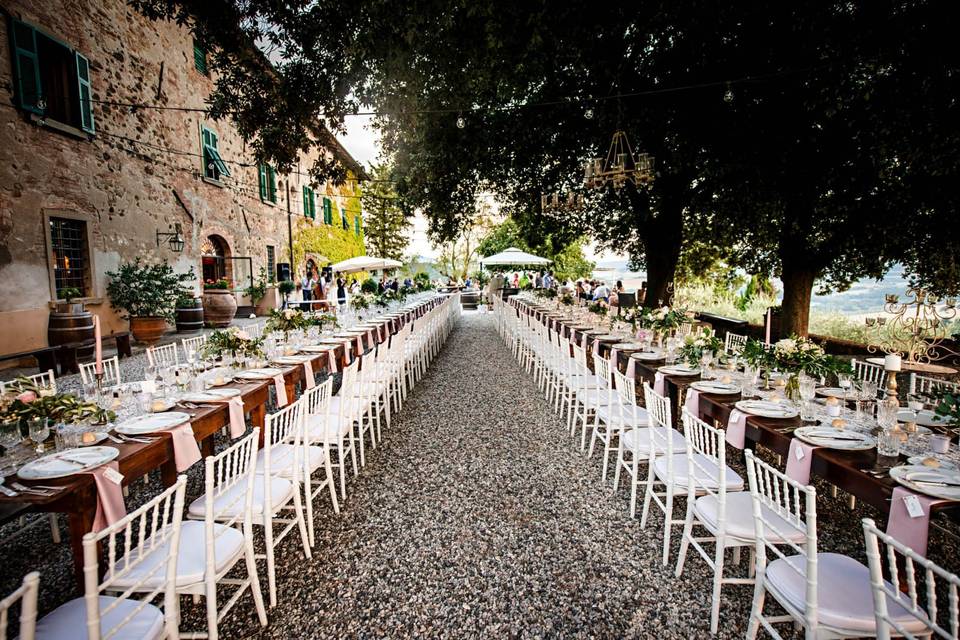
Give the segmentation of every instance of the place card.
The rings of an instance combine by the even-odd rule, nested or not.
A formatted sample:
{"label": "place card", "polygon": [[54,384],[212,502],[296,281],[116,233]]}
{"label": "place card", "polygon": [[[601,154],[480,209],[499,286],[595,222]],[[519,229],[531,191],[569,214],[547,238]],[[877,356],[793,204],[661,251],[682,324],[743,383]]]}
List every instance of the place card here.
{"label": "place card", "polygon": [[924,511],[919,499],[916,495],[908,495],[903,498],[908,514],[911,518],[919,518],[924,516]]}
{"label": "place card", "polygon": [[107,467],[104,471],[103,476],[108,480],[113,483],[117,485],[121,485],[124,475],[120,473],[116,470],[111,467]]}
{"label": "place card", "polygon": [[799,447],[795,447],[795,456],[798,461],[803,459],[805,456],[805,454],[802,446],[797,446]]}

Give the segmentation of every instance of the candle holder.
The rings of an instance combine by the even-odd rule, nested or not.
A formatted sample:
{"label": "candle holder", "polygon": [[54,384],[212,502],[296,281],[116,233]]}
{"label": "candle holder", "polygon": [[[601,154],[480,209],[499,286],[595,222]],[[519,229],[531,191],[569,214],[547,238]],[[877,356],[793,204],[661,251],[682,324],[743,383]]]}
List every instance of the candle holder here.
{"label": "candle holder", "polygon": [[884,310],[889,316],[869,317],[865,319],[866,325],[874,334],[876,343],[867,346],[870,353],[881,351],[888,354],[904,354],[908,363],[930,363],[960,354],[942,344],[950,337],[947,333],[947,327],[957,314],[957,300],[953,298],[942,299],[922,288],[910,286],[906,292],[906,300],[902,302],[897,294],[886,294]]}

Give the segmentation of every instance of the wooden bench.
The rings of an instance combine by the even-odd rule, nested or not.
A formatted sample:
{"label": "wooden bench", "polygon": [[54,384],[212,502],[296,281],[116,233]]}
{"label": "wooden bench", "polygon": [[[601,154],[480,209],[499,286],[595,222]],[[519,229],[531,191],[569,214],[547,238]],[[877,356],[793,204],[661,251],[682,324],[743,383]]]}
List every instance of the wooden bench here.
{"label": "wooden bench", "polygon": [[4,361],[32,357],[37,360],[38,368],[41,373],[53,369],[56,376],[58,372],[58,355],[59,347],[45,347],[37,349],[0,356],[0,361]]}
{"label": "wooden bench", "polygon": [[[68,373],[79,373],[79,364],[77,354],[78,350],[90,347],[94,342],[89,340],[64,344],[59,346],[59,358],[61,369],[61,375]],[[103,341],[114,340],[116,345],[118,356],[121,358],[132,356],[132,352],[129,332],[117,332],[103,337]]]}

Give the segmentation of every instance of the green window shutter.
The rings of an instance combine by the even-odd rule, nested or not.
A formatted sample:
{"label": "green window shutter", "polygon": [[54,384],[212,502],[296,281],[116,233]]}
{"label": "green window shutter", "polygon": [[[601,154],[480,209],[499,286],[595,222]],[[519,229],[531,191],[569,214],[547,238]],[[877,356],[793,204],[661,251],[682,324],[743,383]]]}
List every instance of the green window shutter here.
{"label": "green window shutter", "polygon": [[316,216],[315,203],[315,193],[312,187],[309,191],[310,218],[315,220]]}
{"label": "green window shutter", "polygon": [[277,202],[277,191],[276,170],[271,166],[267,164],[268,180],[268,198],[270,202],[276,204]]}
{"label": "green window shutter", "polygon": [[359,215],[354,218],[354,227],[356,236],[359,236],[361,227],[360,226],[360,219]]}
{"label": "green window shutter", "polygon": [[15,85],[20,108],[42,115],[42,111],[37,105],[41,97],[41,90],[40,72],[35,30],[30,26],[18,20],[12,19],[10,21],[15,60],[13,65]]}
{"label": "green window shutter", "polygon": [[325,224],[330,225],[332,224],[332,212],[331,203],[328,198],[324,197],[323,200],[323,220]]}
{"label": "green window shutter", "polygon": [[197,71],[205,75],[208,75],[207,60],[207,54],[205,49],[198,45],[199,44],[194,40],[193,46],[195,67]]}
{"label": "green window shutter", "polygon": [[347,217],[345,208],[341,208],[341,216],[342,226],[344,230],[349,230],[349,225]]}
{"label": "green window shutter", "polygon": [[81,128],[88,133],[95,133],[95,127],[91,99],[92,98],[88,59],[79,53],[75,53],[79,95],[80,116]]}
{"label": "green window shutter", "polygon": [[258,167],[259,189],[260,198],[263,202],[267,200],[267,178],[266,171],[267,169],[265,165],[261,164]]}
{"label": "green window shutter", "polygon": [[309,200],[309,188],[305,186],[303,188],[303,205],[304,217],[310,217]]}

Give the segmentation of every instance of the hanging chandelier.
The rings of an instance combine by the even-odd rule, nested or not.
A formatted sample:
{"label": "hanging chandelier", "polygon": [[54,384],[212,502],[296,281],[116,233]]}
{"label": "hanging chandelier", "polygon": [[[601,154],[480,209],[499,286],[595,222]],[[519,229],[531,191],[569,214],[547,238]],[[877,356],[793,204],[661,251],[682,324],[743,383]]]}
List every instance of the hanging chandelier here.
{"label": "hanging chandelier", "polygon": [[629,181],[638,187],[653,182],[654,157],[646,153],[634,154],[627,135],[624,131],[615,131],[609,149],[605,158],[594,158],[587,161],[584,166],[584,185],[589,188],[603,188],[609,185],[619,190]]}
{"label": "hanging chandelier", "polygon": [[566,198],[562,198],[558,192],[554,192],[551,194],[541,194],[541,209],[544,214],[553,212],[574,211],[581,209],[583,205],[583,199],[582,194],[568,193]]}

